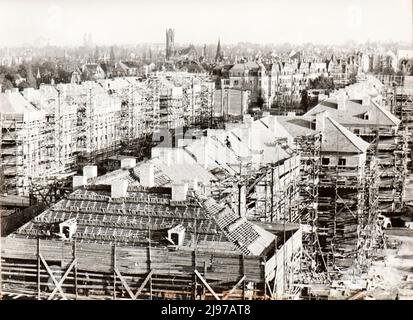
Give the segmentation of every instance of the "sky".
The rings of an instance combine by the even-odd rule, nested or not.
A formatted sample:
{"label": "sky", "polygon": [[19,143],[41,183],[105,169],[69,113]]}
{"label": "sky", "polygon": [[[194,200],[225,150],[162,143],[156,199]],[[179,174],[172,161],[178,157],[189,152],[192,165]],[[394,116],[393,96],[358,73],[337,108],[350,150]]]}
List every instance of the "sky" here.
{"label": "sky", "polygon": [[216,43],[219,37],[222,43],[234,44],[240,42],[265,43],[281,43],[288,42],[295,44],[311,42],[322,44],[338,44],[350,40],[358,42],[373,41],[402,41],[412,43],[412,0],[406,0],[115,0],[0,0],[0,46],[15,46],[34,42],[40,38],[48,38],[53,45],[82,45],[84,32],[91,32],[94,44],[100,45],[148,43],[164,43],[166,27],[175,29],[175,43],[211,44]]}

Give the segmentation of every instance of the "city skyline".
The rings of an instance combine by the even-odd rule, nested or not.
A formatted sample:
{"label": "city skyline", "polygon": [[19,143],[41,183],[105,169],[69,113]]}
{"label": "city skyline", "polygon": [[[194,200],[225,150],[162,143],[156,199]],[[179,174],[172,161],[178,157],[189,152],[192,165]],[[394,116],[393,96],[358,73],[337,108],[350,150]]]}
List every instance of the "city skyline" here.
{"label": "city skyline", "polygon": [[280,0],[276,1],[260,0],[254,2],[229,0],[222,3],[216,0],[197,2],[187,0],[169,1],[161,0],[153,1],[143,0],[136,2],[125,0],[115,2],[90,0],[86,3],[78,1],[50,0],[24,1],[0,0],[0,46],[19,46],[25,44],[33,44],[40,39],[50,39],[50,44],[59,46],[72,45],[82,45],[84,32],[91,33],[95,44],[100,45],[145,43],[164,43],[166,28],[173,28],[176,32],[175,43],[211,44],[216,43],[219,37],[222,43],[231,44],[242,42],[273,44],[288,42],[294,44],[313,42],[319,44],[341,44],[350,40],[360,43],[368,41],[399,41],[411,44],[412,36],[412,12],[410,0],[387,1],[357,0],[350,1],[338,0],[331,6],[331,1],[321,0],[308,1],[296,0]]}

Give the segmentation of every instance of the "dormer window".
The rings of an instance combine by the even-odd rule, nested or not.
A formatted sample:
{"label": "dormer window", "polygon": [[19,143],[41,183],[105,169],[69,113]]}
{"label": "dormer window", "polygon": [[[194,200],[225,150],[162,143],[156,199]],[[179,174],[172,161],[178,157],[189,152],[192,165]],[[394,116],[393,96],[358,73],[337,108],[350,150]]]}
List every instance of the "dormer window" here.
{"label": "dormer window", "polygon": [[184,226],[180,224],[172,228],[167,231],[168,236],[167,238],[171,244],[178,246],[180,246],[183,244],[185,236],[185,227],[182,227]]}

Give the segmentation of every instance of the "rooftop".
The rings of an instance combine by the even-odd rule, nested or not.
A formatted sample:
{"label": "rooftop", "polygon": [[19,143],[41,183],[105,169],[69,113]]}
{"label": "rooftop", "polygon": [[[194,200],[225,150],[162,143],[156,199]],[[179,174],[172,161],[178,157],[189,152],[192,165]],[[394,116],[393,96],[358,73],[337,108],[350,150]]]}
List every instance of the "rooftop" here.
{"label": "rooftop", "polygon": [[129,187],[125,198],[111,198],[110,186],[105,185],[76,190],[65,199],[60,201],[28,223],[13,233],[8,237],[41,238],[58,238],[55,234],[59,223],[75,218],[77,222],[77,229],[73,237],[77,241],[91,243],[115,243],[119,246],[148,246],[149,242],[152,247],[167,247],[173,245],[167,238],[167,230],[181,225],[185,231],[182,250],[193,248],[195,239],[198,250],[202,250],[241,253],[247,255],[260,255],[276,238],[274,234],[267,231],[243,217],[239,217],[231,208],[217,203],[212,199],[189,192],[187,201],[175,202],[171,200],[171,188],[149,188]]}
{"label": "rooftop", "polygon": [[[372,100],[370,100],[368,104],[364,104],[358,100],[345,99],[345,108],[341,110],[338,110],[337,97],[333,97],[321,102],[316,106],[305,114],[307,116],[313,116],[318,113],[325,111],[327,111],[330,117],[334,119],[341,124],[345,126],[350,125],[371,126],[375,127],[380,126],[397,126],[401,121],[388,111]],[[369,117],[365,117],[363,116],[368,113]]]}

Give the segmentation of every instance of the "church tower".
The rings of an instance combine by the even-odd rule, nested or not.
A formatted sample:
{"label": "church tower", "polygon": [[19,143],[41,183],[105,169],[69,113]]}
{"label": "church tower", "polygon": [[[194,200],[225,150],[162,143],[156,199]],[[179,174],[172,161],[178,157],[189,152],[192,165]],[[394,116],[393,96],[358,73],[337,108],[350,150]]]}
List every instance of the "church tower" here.
{"label": "church tower", "polygon": [[167,60],[171,57],[175,55],[175,50],[174,39],[175,33],[174,29],[167,29],[166,32],[166,58]]}

